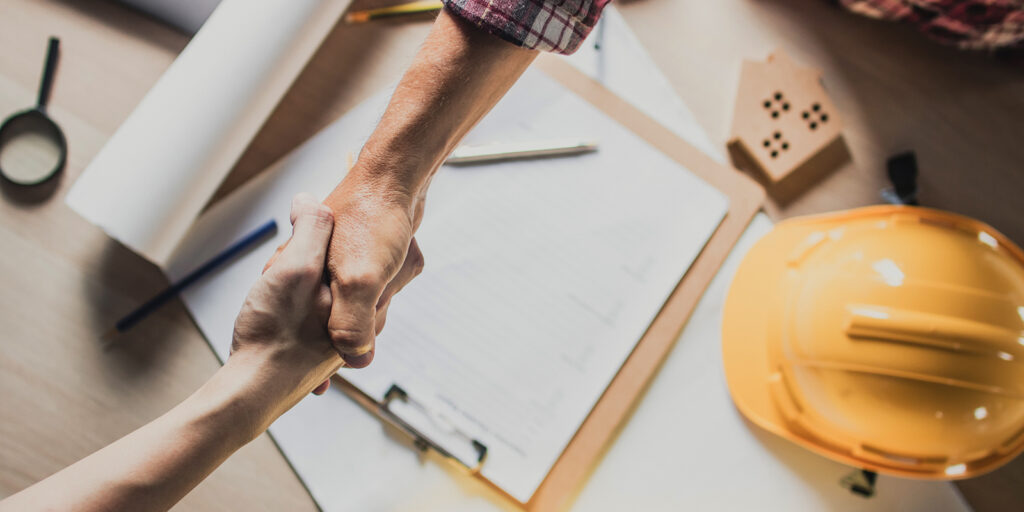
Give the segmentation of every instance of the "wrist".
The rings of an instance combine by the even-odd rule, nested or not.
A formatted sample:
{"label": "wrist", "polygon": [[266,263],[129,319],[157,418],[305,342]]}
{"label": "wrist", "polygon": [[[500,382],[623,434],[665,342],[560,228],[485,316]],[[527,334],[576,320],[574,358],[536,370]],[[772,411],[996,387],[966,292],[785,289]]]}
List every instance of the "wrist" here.
{"label": "wrist", "polygon": [[243,384],[237,391],[251,398],[251,405],[265,410],[271,415],[270,422],[314,390],[321,383],[332,376],[343,364],[339,355],[330,344],[325,343],[321,346],[314,347],[248,347],[234,352],[224,368]]}
{"label": "wrist", "polygon": [[[393,225],[417,226],[430,176],[420,164],[410,163],[404,168],[380,164],[376,159],[366,158],[361,154],[360,159],[336,188],[325,198],[324,203],[334,211],[337,232],[339,224],[363,226],[378,226],[383,222]],[[383,235],[378,232],[375,236]]]}
{"label": "wrist", "polygon": [[251,394],[253,374],[245,368],[234,363],[234,354],[209,380],[177,408],[183,411],[191,431],[205,434],[220,439],[235,450],[257,437],[273,419],[266,400]]}
{"label": "wrist", "polygon": [[361,150],[358,159],[342,183],[352,185],[365,194],[402,206],[410,205],[423,195],[431,177],[447,155],[449,150],[446,145],[436,141],[430,141],[425,137],[406,136],[389,133],[388,129],[379,128]]}
{"label": "wrist", "polygon": [[326,351],[315,361],[305,355],[296,355],[282,351],[242,349],[235,351],[224,365],[194,394],[185,402],[195,427],[207,431],[215,431],[225,442],[234,443],[239,447],[258,437],[270,424],[334,373],[341,364],[340,359],[333,350]]}

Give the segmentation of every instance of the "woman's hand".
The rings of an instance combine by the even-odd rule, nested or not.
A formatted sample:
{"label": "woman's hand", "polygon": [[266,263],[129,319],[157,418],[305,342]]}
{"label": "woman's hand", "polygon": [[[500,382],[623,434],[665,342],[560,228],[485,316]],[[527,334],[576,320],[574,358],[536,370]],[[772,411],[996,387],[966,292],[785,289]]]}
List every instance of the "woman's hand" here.
{"label": "woman's hand", "polygon": [[330,208],[319,203],[309,194],[299,194],[293,201],[290,218],[293,225],[293,235],[268,263],[261,277],[250,291],[235,324],[231,355],[229,361],[242,359],[252,362],[277,376],[283,376],[307,393],[311,390],[321,395],[327,388],[329,376],[343,364],[330,342],[326,327],[332,304],[331,292],[323,277],[328,244],[334,227],[334,217]]}
{"label": "woman's hand", "polygon": [[236,321],[232,352],[227,362],[197,391],[172,410],[108,446],[0,503],[0,510],[65,510],[88,511],[127,510],[167,510],[234,452],[263,432],[270,424],[338,370],[343,362],[329,341],[325,324],[331,305],[331,295],[323,280],[324,264],[334,222],[331,211],[308,196],[297,196],[292,207],[293,236],[252,288]]}

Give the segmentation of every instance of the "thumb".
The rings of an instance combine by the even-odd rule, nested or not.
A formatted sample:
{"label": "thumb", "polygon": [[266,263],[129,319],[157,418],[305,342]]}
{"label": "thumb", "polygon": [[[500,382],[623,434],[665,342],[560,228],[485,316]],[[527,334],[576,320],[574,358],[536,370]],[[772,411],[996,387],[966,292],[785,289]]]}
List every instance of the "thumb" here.
{"label": "thumb", "polygon": [[333,346],[343,358],[347,366],[354,368],[363,368],[372,362],[375,337],[375,326],[376,304],[383,287],[372,280],[350,280],[334,275],[331,284],[331,293],[333,300],[328,326],[328,333]]}
{"label": "thumb", "polygon": [[280,255],[281,253],[287,245],[287,241],[276,249],[274,253],[268,260],[260,274],[265,274],[274,263]]}
{"label": "thumb", "polygon": [[278,251],[270,262],[268,271],[281,275],[298,275],[310,277],[313,282],[318,281],[323,273],[328,243],[333,229],[333,215],[331,209],[317,202],[307,194],[298,194],[292,202],[291,221],[293,225],[292,237]]}

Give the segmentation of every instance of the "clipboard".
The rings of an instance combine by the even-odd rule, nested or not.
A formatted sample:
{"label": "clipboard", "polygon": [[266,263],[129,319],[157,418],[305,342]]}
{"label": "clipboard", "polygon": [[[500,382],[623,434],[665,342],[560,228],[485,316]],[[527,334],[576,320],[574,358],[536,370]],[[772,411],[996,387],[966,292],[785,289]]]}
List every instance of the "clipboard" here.
{"label": "clipboard", "polygon": [[533,65],[711,185],[728,197],[730,206],[723,220],[668,299],[530,499],[525,502],[517,500],[480,474],[480,468],[486,463],[487,447],[467,434],[453,430],[453,435],[461,438],[467,449],[461,457],[422,433],[393,408],[398,403],[417,409],[416,398],[396,383],[391,388],[380,403],[337,375],[333,379],[347,395],[386,424],[407,435],[418,449],[435,451],[483,481],[510,501],[531,512],[547,512],[565,509],[571,502],[609,443],[617,434],[675,342],[700,298],[730,251],[764,201],[765,192],[756,182],[732,168],[721,165],[589,77],[553,55],[540,55]]}

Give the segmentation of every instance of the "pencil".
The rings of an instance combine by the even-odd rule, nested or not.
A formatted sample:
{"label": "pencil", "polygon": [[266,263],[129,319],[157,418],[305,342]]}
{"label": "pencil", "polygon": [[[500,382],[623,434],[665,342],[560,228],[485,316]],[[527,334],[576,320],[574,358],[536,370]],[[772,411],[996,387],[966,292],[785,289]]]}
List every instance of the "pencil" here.
{"label": "pencil", "polygon": [[275,220],[270,220],[245,236],[182,278],[147,301],[117,322],[114,327],[104,335],[104,339],[111,340],[116,334],[126,331],[171,299],[186,288],[214,270],[233,259],[244,251],[277,231],[277,224]]}
{"label": "pencil", "polygon": [[446,160],[445,164],[458,165],[464,165],[518,159],[576,155],[597,151],[597,143],[591,140],[579,139],[558,139],[556,140],[529,142],[499,143],[480,146],[461,146],[455,149]]}
{"label": "pencil", "polygon": [[354,11],[345,15],[345,22],[351,24],[362,23],[378,19],[403,16],[408,15],[431,12],[440,10],[443,6],[442,2],[438,0],[421,0],[388,7],[378,8],[359,11]]}

